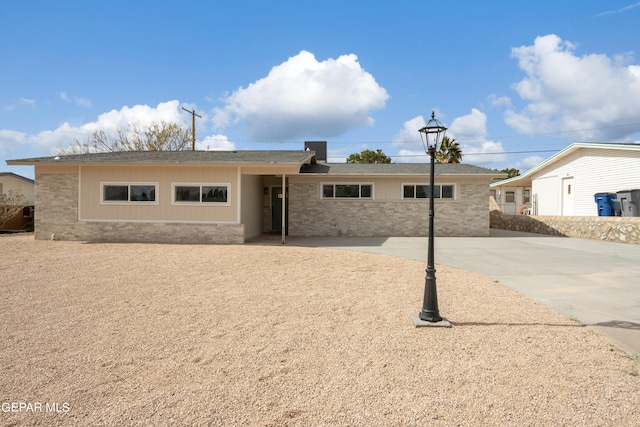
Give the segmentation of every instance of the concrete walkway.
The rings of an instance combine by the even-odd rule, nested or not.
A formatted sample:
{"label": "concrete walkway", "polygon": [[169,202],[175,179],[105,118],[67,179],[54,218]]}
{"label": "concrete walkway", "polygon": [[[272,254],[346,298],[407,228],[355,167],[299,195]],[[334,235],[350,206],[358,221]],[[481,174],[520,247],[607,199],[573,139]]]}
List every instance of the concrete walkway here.
{"label": "concrete walkway", "polygon": [[[489,277],[535,300],[604,334],[613,342],[628,353],[640,355],[640,245],[615,243],[491,229],[491,237],[435,237],[435,263],[478,273]],[[288,237],[286,245],[333,248],[389,255],[424,261],[426,266],[427,237],[372,237],[368,238],[350,237],[302,238]]]}

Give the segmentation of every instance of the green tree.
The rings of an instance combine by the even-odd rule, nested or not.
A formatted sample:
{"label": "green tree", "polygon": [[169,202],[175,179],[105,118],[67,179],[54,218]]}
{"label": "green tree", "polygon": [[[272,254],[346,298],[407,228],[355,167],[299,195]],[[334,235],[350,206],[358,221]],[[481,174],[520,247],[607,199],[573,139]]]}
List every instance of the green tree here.
{"label": "green tree", "polygon": [[100,129],[96,130],[82,140],[76,140],[74,145],[65,148],[61,147],[57,150],[59,154],[78,154],[98,152],[137,151],[176,151],[192,149],[192,135],[188,129],[176,123],[162,121],[158,123],[154,122],[148,125],[141,125],[137,123],[133,123],[126,126],[121,126],[110,132]]}
{"label": "green tree", "polygon": [[7,193],[0,195],[0,227],[9,219],[23,208],[26,204],[26,199],[23,194],[16,190],[10,189]]}
{"label": "green tree", "polygon": [[518,169],[512,168],[506,168],[502,170],[499,171],[502,173],[504,173],[508,175],[507,178],[512,178],[520,175],[520,171]]}
{"label": "green tree", "polygon": [[391,158],[387,156],[383,153],[381,149],[377,149],[376,151],[366,149],[359,153],[354,153],[348,156],[346,160],[347,163],[391,163]]}
{"label": "green tree", "polygon": [[440,151],[436,152],[435,159],[437,163],[460,163],[462,158],[462,152],[460,148],[460,144],[453,138],[449,138],[448,136],[444,136],[439,150]]}

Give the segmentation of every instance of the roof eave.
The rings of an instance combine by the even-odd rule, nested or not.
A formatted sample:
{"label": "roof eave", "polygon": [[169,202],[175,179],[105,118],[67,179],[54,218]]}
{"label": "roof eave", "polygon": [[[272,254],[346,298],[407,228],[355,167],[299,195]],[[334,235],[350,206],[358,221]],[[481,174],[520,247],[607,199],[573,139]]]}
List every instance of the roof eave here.
{"label": "roof eave", "polygon": [[208,165],[212,164],[229,166],[233,167],[244,166],[258,167],[269,166],[301,166],[305,164],[313,163],[315,159],[315,152],[305,152],[305,156],[296,161],[276,161],[266,162],[244,161],[221,162],[211,161],[147,161],[143,160],[135,161],[106,161],[94,162],[68,160],[64,160],[54,157],[47,157],[27,159],[6,160],[7,165],[14,166],[58,165],[66,165],[73,166],[84,165],[99,166],[110,165],[114,166],[135,165],[155,166],[184,165]]}

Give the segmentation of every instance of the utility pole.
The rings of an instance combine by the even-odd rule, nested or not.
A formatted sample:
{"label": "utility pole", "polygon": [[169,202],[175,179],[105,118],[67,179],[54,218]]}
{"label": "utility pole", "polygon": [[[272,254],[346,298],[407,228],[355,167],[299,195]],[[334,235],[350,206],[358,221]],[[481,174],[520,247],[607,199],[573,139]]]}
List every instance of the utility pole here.
{"label": "utility pole", "polygon": [[195,143],[196,139],[195,134],[195,117],[201,118],[201,116],[197,114],[196,115],[195,109],[191,110],[186,109],[183,107],[181,108],[185,111],[186,111],[192,115],[192,151],[195,151]]}

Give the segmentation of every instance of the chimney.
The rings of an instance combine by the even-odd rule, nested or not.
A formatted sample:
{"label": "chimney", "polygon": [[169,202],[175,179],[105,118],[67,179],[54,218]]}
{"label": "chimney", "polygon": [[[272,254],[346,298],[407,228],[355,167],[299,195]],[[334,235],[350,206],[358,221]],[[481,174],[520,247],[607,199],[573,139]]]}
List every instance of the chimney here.
{"label": "chimney", "polygon": [[315,151],[316,155],[316,160],[318,161],[327,162],[327,141],[305,141],[304,149],[307,150]]}

